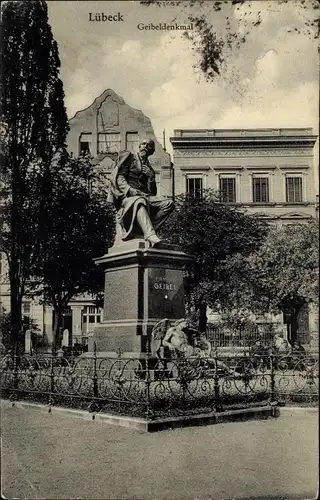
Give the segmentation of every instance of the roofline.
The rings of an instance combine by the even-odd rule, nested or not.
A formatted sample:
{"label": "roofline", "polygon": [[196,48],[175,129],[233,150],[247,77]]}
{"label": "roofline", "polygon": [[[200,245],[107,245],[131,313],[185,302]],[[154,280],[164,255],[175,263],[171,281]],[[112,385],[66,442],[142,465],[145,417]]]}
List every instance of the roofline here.
{"label": "roofline", "polygon": [[313,133],[313,127],[277,127],[257,128],[253,128],[232,128],[210,129],[197,129],[199,128],[191,129],[184,128],[178,129],[174,129],[174,136],[178,137],[179,136],[184,133],[188,133],[194,132],[199,133],[203,133],[203,135],[211,135],[209,136],[226,132],[238,132],[242,133],[249,132],[269,132],[273,131],[277,135],[281,135],[285,132],[292,132],[297,131],[304,132]]}
{"label": "roofline", "polygon": [[220,149],[229,146],[238,146],[242,148],[257,146],[264,148],[268,148],[278,146],[295,148],[302,147],[308,147],[313,148],[318,136],[316,135],[272,135],[268,136],[260,135],[252,135],[244,136],[202,136],[176,137],[170,137],[170,141],[174,149],[194,149],[192,148],[209,149],[213,148]]}
{"label": "roofline", "polygon": [[196,144],[200,147],[207,147],[211,144],[213,146],[217,146],[225,144],[241,145],[257,143],[262,146],[277,143],[294,145],[294,143],[307,144],[313,146],[318,137],[314,132],[313,127],[303,128],[288,128],[262,128],[240,129],[174,129],[174,135],[170,137],[170,141],[174,148],[178,146],[181,147],[189,147]]}

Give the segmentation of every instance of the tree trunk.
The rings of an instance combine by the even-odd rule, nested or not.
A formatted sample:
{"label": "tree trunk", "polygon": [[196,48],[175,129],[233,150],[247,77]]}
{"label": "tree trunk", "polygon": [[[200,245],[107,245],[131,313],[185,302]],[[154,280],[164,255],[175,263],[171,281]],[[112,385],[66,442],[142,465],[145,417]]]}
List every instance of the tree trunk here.
{"label": "tree trunk", "polygon": [[207,306],[206,302],[202,302],[197,304],[198,318],[198,328],[200,332],[206,332],[207,322]]}
{"label": "tree trunk", "polygon": [[292,346],[295,342],[296,342],[297,338],[299,322],[298,324],[298,316],[301,309],[301,307],[297,307],[293,309],[292,309],[290,313],[289,321],[288,322],[288,339]]}
{"label": "tree trunk", "polygon": [[56,352],[61,346],[61,340],[62,342],[61,334],[62,320],[63,308],[60,306],[54,306],[54,317],[53,336],[53,340],[52,349],[53,353],[57,353]]}
{"label": "tree trunk", "polygon": [[[18,354],[21,342],[21,337],[20,333],[22,325],[22,301],[23,293],[21,283],[21,269],[20,265],[21,239],[22,224],[21,219],[21,181],[19,164],[16,157],[12,157],[12,185],[10,215],[10,223],[11,240],[9,266],[10,298],[10,304],[12,339],[16,354]],[[13,140],[13,145],[17,148],[16,136]],[[15,121],[12,125],[15,126]]]}
{"label": "tree trunk", "polygon": [[18,267],[20,263],[12,261],[11,263],[10,276],[10,306],[11,328],[11,334],[12,344],[15,350],[16,355],[22,346],[22,337],[20,334],[22,326],[22,296],[20,282],[19,271]]}

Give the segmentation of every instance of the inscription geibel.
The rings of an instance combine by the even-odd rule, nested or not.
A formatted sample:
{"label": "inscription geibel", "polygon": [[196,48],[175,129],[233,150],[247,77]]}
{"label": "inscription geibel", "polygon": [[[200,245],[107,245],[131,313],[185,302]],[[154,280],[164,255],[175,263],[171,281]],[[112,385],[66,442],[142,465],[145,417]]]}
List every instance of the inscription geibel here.
{"label": "inscription geibel", "polygon": [[176,290],[176,286],[172,283],[156,282],[153,285],[153,287],[157,290],[174,291]]}

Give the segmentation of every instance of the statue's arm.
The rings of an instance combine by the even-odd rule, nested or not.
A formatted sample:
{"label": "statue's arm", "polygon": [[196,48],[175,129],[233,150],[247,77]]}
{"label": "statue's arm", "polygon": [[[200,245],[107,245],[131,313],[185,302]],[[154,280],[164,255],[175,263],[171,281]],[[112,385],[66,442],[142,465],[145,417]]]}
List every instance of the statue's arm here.
{"label": "statue's arm", "polygon": [[134,195],[133,190],[127,181],[127,178],[129,173],[131,157],[131,153],[127,152],[123,152],[125,153],[120,154],[118,166],[117,165],[116,183],[118,190],[125,196]]}
{"label": "statue's arm", "polygon": [[168,346],[170,349],[174,349],[174,347],[171,342],[171,341],[173,334],[170,328],[165,334],[164,338],[163,339],[162,343],[164,346]]}
{"label": "statue's arm", "polygon": [[149,169],[150,167],[149,173],[148,186],[147,186],[149,194],[152,196],[156,196],[157,195],[157,191],[156,178],[154,170],[150,164],[149,162]]}
{"label": "statue's arm", "polygon": [[130,195],[130,189],[132,189],[128,183],[124,174],[118,174],[117,181],[117,185],[120,192],[126,196]]}
{"label": "statue's arm", "polygon": [[154,178],[149,182],[148,189],[148,190],[151,196],[156,196],[157,194],[157,188],[155,180],[155,178]]}

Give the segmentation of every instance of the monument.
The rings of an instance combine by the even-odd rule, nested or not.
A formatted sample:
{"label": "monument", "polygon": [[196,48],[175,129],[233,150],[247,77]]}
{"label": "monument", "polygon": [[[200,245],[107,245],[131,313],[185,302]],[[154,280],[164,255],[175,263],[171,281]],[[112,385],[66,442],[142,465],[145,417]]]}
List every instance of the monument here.
{"label": "monument", "polygon": [[120,154],[111,176],[110,202],[114,203],[117,213],[117,237],[114,245],[107,254],[95,260],[96,264],[101,266],[105,273],[104,305],[103,320],[88,341],[88,350],[92,352],[95,342],[97,352],[112,356],[121,351],[124,355],[140,357],[146,352],[152,330],[157,323],[164,318],[175,320],[185,317],[183,277],[184,266],[190,258],[175,246],[162,242],[158,231],[175,208],[172,199],[158,199],[154,171],[147,158],[155,152],[154,140],[145,140],[139,146],[139,152],[135,154],[127,151]]}

